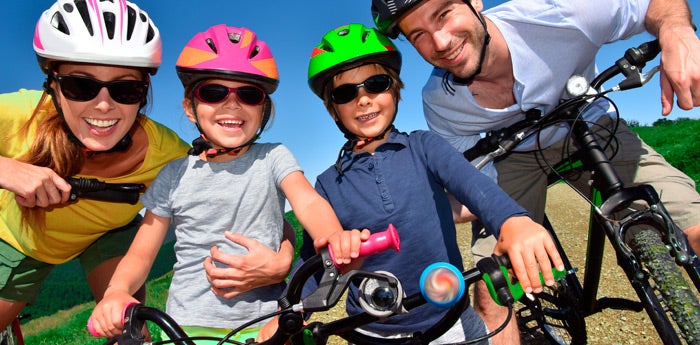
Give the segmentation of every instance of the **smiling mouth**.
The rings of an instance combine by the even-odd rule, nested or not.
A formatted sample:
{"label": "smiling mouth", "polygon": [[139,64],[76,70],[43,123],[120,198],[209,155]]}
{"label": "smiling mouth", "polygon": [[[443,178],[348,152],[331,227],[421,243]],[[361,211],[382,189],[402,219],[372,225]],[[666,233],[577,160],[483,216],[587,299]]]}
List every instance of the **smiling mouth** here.
{"label": "smiling mouth", "polygon": [[95,129],[99,131],[107,131],[110,129],[120,121],[116,119],[108,120],[103,120],[91,118],[85,118],[84,121]]}
{"label": "smiling mouth", "polygon": [[452,60],[458,57],[464,49],[464,45],[461,45],[457,50],[448,56],[445,57],[445,59],[450,60]]}
{"label": "smiling mouth", "polygon": [[377,112],[373,113],[359,116],[356,118],[361,121],[366,121],[370,120],[379,116],[379,113]]}
{"label": "smiling mouth", "polygon": [[242,127],[244,121],[238,120],[221,120],[223,121],[218,121],[217,123],[219,126],[227,128],[231,128]]}

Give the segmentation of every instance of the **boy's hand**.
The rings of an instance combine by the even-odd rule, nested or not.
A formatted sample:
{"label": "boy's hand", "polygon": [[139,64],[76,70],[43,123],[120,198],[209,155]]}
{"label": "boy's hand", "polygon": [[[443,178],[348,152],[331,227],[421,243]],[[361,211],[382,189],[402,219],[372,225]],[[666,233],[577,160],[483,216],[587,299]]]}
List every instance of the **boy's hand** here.
{"label": "boy's hand", "polygon": [[507,254],[512,265],[513,270],[524,291],[528,293],[534,292],[538,293],[542,291],[542,287],[539,277],[540,269],[542,272],[546,286],[554,285],[554,278],[552,272],[552,265],[559,270],[564,270],[564,265],[551,237],[543,227],[526,216],[516,216],[508,219],[503,223],[494,253],[498,255]]}

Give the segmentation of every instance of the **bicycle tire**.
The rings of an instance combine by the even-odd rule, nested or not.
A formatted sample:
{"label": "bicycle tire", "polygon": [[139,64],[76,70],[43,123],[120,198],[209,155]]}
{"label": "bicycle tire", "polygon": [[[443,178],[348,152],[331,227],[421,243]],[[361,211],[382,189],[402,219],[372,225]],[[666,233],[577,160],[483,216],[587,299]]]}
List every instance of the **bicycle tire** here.
{"label": "bicycle tire", "polygon": [[586,325],[584,316],[578,309],[578,299],[567,279],[576,279],[569,276],[561,280],[554,287],[544,287],[543,292],[535,295],[526,296],[521,299],[522,306],[517,312],[519,327],[521,331],[521,339],[525,342],[530,343],[545,340],[552,344],[569,344],[578,345],[587,343]]}
{"label": "bicycle tire", "polygon": [[15,337],[13,333],[11,333],[11,324],[7,329],[0,332],[0,345],[14,345],[16,344]]}
{"label": "bicycle tire", "polygon": [[658,232],[648,225],[640,225],[633,228],[631,247],[638,259],[653,281],[653,287],[660,295],[659,301],[674,321],[679,330],[682,337],[690,344],[700,344],[700,303],[682,274],[680,268],[670,254],[668,248],[662,240]]}

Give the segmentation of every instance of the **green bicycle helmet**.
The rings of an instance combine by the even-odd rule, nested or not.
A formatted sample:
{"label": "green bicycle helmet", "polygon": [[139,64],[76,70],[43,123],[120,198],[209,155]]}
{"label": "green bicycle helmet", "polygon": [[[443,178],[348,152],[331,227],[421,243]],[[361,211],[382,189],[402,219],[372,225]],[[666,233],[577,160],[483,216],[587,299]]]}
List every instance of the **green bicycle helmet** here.
{"label": "green bicycle helmet", "polygon": [[333,76],[358,64],[369,63],[378,63],[399,72],[401,68],[401,54],[390,39],[373,28],[369,28],[361,24],[352,23],[332,30],[323,36],[321,43],[313,48],[308,69],[308,82],[310,87],[315,94],[323,99],[323,91],[326,85]]}

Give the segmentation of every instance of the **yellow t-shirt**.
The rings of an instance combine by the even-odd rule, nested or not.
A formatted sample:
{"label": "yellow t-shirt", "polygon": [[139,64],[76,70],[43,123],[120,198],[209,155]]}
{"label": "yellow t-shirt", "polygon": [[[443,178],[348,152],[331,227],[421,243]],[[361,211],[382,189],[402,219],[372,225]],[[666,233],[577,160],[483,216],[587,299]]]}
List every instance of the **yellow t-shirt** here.
{"label": "yellow t-shirt", "polygon": [[[0,200],[12,200],[4,205],[0,205],[0,238],[26,255],[46,263],[57,264],[67,262],[78,255],[97,239],[108,231],[125,225],[134,218],[143,207],[140,202],[135,205],[80,199],[76,202],[46,212],[46,229],[24,231],[20,230],[20,210],[13,197]],[[126,175],[114,178],[98,178],[103,181],[113,183],[142,183],[148,186],[163,166],[168,162],[186,155],[189,145],[180,139],[175,132],[148,118],[142,125],[147,135],[149,144],[143,164],[135,171]],[[0,149],[0,156],[14,158],[20,156],[27,151],[35,133],[35,126],[31,127],[29,136],[25,138],[14,135],[30,117],[43,92],[23,89],[14,93],[0,94],[0,136],[3,140]],[[0,196],[10,192],[0,188]],[[46,114],[39,114],[41,118]]]}

